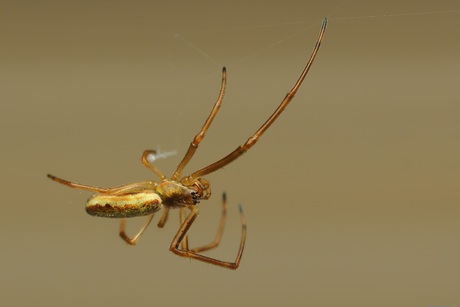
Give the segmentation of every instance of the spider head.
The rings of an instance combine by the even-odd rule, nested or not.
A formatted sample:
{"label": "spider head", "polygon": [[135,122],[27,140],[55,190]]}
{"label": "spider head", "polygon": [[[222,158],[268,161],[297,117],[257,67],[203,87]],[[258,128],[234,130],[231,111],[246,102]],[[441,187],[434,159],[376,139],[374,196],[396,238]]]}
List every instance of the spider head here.
{"label": "spider head", "polygon": [[160,197],[164,205],[171,208],[184,207],[191,205],[196,205],[201,198],[201,194],[194,189],[189,188],[178,182],[174,181],[165,181],[157,185],[156,192]]}

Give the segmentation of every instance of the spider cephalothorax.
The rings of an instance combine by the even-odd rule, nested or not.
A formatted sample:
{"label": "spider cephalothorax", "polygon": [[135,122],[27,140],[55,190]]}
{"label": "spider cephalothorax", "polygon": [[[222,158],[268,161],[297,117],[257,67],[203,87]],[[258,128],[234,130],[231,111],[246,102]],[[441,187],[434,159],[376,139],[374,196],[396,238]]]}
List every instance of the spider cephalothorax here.
{"label": "spider cephalothorax", "polygon": [[163,205],[170,208],[174,208],[185,207],[191,205],[196,205],[202,197],[199,192],[193,189],[189,188],[178,182],[168,180],[161,183],[157,186],[156,193],[159,195],[163,202]]}

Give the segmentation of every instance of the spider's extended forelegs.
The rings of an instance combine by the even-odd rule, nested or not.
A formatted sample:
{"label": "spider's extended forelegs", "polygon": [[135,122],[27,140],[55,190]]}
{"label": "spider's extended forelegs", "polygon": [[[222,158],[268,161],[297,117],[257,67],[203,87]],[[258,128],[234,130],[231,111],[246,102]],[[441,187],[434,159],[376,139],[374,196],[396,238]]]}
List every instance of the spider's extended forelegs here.
{"label": "spider's extended forelegs", "polygon": [[233,151],[222,159],[203,168],[180,180],[185,185],[189,185],[197,179],[213,172],[227,165],[235,160],[251,148],[278,117],[294,97],[305,78],[319,50],[323,36],[325,32],[327,23],[327,18],[323,21],[321,30],[317,41],[313,51],[307,63],[298,79],[291,90],[288,93],[277,108],[268,119],[244,144],[239,146]]}
{"label": "spider's extended forelegs", "polygon": [[225,67],[223,67],[222,72],[222,80],[221,87],[218,98],[205,122],[200,131],[194,138],[189,147],[187,152],[174,173],[171,177],[171,179],[176,181],[182,176],[182,172],[185,167],[189,162],[193,156],[199,145],[205,136],[206,133],[219,110],[222,102],[226,87],[226,76],[227,76]]}

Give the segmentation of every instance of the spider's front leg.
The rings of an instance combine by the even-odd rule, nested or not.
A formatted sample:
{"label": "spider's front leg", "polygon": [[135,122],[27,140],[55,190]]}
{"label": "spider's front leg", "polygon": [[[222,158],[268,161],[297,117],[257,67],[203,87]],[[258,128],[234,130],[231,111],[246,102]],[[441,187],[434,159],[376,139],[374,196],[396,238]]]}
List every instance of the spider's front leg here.
{"label": "spider's front leg", "polygon": [[191,249],[192,252],[201,252],[209,250],[215,248],[220,244],[225,226],[226,219],[227,213],[227,200],[226,193],[223,193],[222,198],[222,211],[217,233],[215,238],[211,243],[204,245],[203,246]]}
{"label": "spider's front leg", "polygon": [[239,206],[242,228],[242,232],[239,249],[236,257],[235,262],[226,262],[199,254],[196,252],[199,251],[208,250],[217,246],[220,241],[220,238],[223,230],[222,221],[215,241],[203,247],[191,250],[187,249],[180,249],[179,246],[186,236],[190,228],[198,215],[199,211],[198,207],[188,207],[191,211],[189,215],[180,227],[170,246],[170,250],[174,253],[180,256],[195,259],[204,262],[223,267],[230,269],[237,269],[239,265],[244,250],[246,235],[246,221],[241,206]]}

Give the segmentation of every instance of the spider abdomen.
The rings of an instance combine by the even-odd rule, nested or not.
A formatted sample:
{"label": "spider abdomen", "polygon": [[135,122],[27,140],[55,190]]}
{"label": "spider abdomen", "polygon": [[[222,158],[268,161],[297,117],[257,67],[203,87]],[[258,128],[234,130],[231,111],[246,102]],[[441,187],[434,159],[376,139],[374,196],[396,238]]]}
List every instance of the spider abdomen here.
{"label": "spider abdomen", "polygon": [[86,212],[91,215],[100,217],[119,218],[125,218],[150,215],[160,210],[162,206],[162,201],[159,195],[152,191],[144,191],[132,194],[120,195],[97,194],[88,199],[86,206]]}

